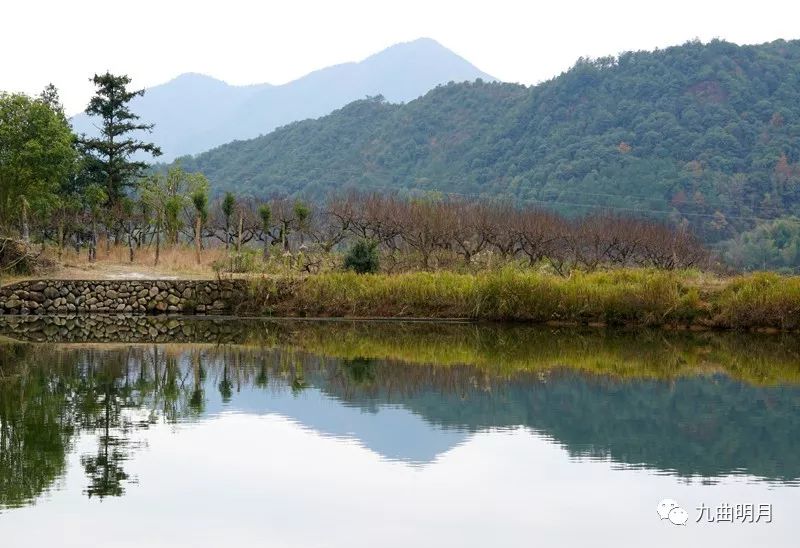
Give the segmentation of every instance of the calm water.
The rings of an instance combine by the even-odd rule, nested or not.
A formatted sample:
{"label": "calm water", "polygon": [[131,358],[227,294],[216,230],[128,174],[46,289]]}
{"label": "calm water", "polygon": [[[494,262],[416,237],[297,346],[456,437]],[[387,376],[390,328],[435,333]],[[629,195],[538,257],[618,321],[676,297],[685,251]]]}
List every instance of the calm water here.
{"label": "calm water", "polygon": [[[0,543],[3,547],[86,546],[102,540],[103,546],[425,546],[670,546],[797,546],[800,482],[800,340],[789,336],[591,331],[540,328],[411,323],[171,321],[122,318],[0,319]],[[725,504],[771,513],[771,520],[697,521],[701,505],[725,518]],[[689,514],[685,527],[660,520],[655,507],[664,497],[676,500]]]}

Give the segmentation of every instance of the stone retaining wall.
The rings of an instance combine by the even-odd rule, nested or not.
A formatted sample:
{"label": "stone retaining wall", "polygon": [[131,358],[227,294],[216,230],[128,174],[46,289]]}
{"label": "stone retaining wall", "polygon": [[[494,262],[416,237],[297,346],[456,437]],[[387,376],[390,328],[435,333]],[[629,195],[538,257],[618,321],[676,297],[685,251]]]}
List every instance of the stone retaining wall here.
{"label": "stone retaining wall", "polygon": [[223,314],[232,312],[237,302],[241,302],[246,294],[246,283],[241,280],[134,280],[34,280],[21,282],[0,288],[0,314],[21,315],[35,314],[104,313],[148,314]]}
{"label": "stone retaining wall", "polygon": [[244,341],[252,330],[264,324],[253,324],[228,319],[207,317],[203,318],[174,318],[163,316],[156,316],[121,314],[65,314],[67,315],[25,316],[0,316],[0,336],[23,342],[84,343],[175,343],[198,342],[221,344],[235,344]]}

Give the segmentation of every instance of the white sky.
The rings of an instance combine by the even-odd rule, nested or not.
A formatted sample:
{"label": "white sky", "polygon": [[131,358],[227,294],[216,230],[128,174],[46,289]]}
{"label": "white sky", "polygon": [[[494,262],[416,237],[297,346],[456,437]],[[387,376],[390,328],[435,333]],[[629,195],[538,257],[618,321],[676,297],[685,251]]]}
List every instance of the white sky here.
{"label": "white sky", "polygon": [[0,90],[37,93],[51,80],[60,90],[68,115],[83,109],[93,90],[87,79],[94,73],[109,70],[130,75],[137,87],[151,87],[185,72],[202,72],[234,84],[287,82],[313,70],[341,62],[359,60],[390,45],[424,36],[433,38],[499,79],[530,84],[545,80],[565,70],[581,55],[594,57],[627,51],[675,45],[697,37],[704,41],[717,37],[740,43],[758,43],[781,38],[800,38],[800,2],[789,0],[684,0],[534,1],[406,0],[389,2],[353,0],[287,0],[283,2],[234,0],[137,0],[129,3],[110,0],[0,0]]}

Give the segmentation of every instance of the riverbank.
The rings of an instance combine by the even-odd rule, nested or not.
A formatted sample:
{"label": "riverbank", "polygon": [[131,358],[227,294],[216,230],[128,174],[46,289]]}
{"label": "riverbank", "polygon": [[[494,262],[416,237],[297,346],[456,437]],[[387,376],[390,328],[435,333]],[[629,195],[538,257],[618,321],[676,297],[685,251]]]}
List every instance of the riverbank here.
{"label": "riverbank", "polygon": [[620,269],[592,272],[574,272],[567,277],[527,269],[509,268],[472,274],[443,271],[361,275],[345,271],[301,276],[283,275],[210,280],[50,280],[26,281],[0,288],[0,309],[4,314],[105,313],[120,312],[138,314],[229,314],[247,316],[342,318],[400,318],[453,319],[579,325],[612,325],[696,329],[712,329],[800,331],[800,278],[761,273],[725,278],[696,271],[671,271],[648,269]]}
{"label": "riverbank", "polygon": [[800,329],[800,278],[761,273],[725,278],[695,271],[669,271],[645,269],[621,269],[589,273],[574,272],[568,277],[514,269],[474,274],[460,274],[449,272],[418,272],[399,274],[357,275],[353,273],[326,273],[303,277],[267,277],[247,280],[248,296],[233,308],[240,315],[303,317],[336,317],[437,318],[548,323],[655,326],[683,328],[748,329],[794,331]]}

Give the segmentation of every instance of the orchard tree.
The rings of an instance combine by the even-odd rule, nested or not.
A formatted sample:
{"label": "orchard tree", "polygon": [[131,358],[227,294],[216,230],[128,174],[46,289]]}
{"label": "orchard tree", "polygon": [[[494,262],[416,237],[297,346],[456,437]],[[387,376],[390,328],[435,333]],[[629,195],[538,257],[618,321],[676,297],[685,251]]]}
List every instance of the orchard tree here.
{"label": "orchard tree", "polygon": [[97,223],[98,219],[101,215],[102,205],[107,202],[108,197],[104,189],[100,186],[96,184],[92,184],[87,186],[83,194],[84,204],[91,220],[91,237],[89,251],[89,262],[96,262],[98,237],[97,232]]}
{"label": "orchard tree", "polygon": [[261,232],[263,240],[263,256],[265,260],[269,257],[269,236],[271,228],[272,214],[271,208],[269,204],[264,204],[259,207],[258,212],[261,223]]}
{"label": "orchard tree", "polygon": [[202,173],[187,173],[179,166],[173,166],[166,174],[156,173],[139,181],[139,190],[143,204],[152,215],[156,243],[155,256],[155,263],[157,267],[160,256],[161,232],[165,231],[167,235],[167,241],[172,244],[177,244],[179,233],[182,226],[181,214],[193,205],[197,208],[194,198],[195,194],[202,193],[207,195],[210,183]]}
{"label": "orchard tree", "polygon": [[224,217],[225,229],[225,249],[228,250],[230,241],[230,221],[235,209],[236,201],[234,195],[230,192],[226,192],[221,205],[222,212]]}
{"label": "orchard tree", "polygon": [[201,264],[202,236],[202,226],[208,218],[208,192],[206,188],[198,188],[192,193],[191,198],[196,214],[195,223],[195,238],[196,256],[197,264]]}
{"label": "orchard tree", "polygon": [[96,93],[87,106],[86,114],[99,118],[100,126],[100,135],[96,137],[82,136],[80,142],[84,151],[92,160],[91,165],[95,181],[103,186],[113,207],[125,194],[125,189],[133,184],[149,165],[145,162],[131,158],[138,153],[145,152],[158,157],[162,152],[155,144],[142,141],[135,137],[137,132],[151,132],[153,124],[138,123],[139,117],[130,110],[129,104],[135,97],[144,95],[144,90],[133,91],[127,90],[131,80],[127,75],[115,75],[107,72],[101,75],[95,74],[91,80],[96,87]]}

